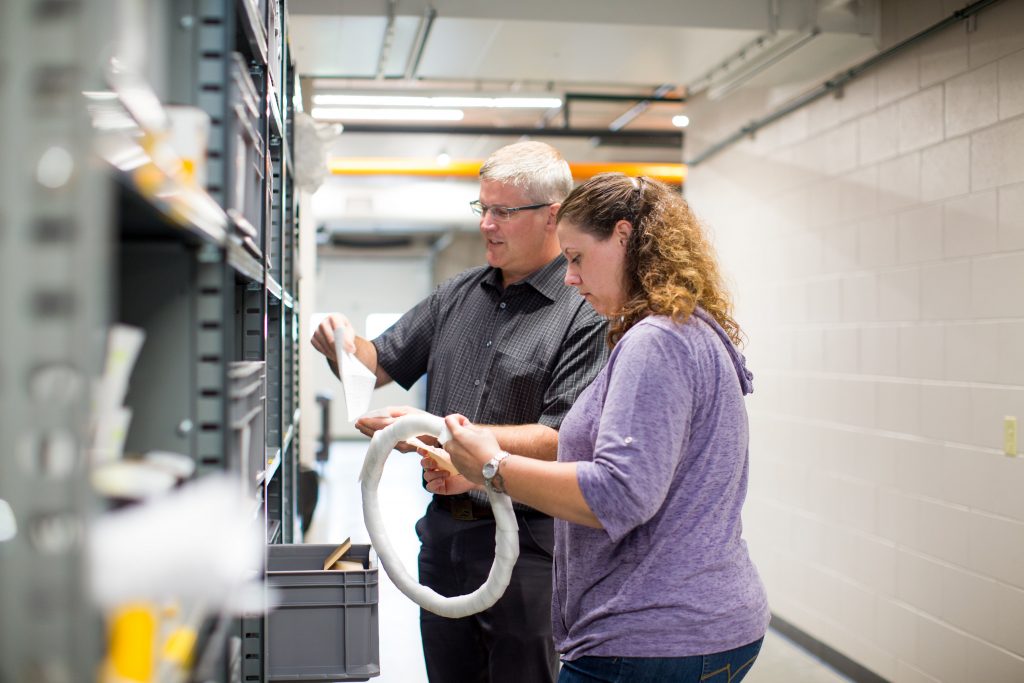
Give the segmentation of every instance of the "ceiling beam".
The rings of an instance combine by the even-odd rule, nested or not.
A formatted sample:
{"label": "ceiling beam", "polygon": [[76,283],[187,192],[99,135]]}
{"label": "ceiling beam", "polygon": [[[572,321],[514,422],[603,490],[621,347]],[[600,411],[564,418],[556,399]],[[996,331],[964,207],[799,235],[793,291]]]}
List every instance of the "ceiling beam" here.
{"label": "ceiling beam", "polygon": [[[328,160],[328,168],[333,175],[359,176],[375,175],[445,177],[478,179],[483,159],[453,160],[442,165],[432,159],[396,158],[369,158],[339,157]],[[645,176],[673,184],[684,183],[687,168],[681,163],[617,162],[569,162],[570,170],[575,180],[585,180],[601,173],[619,172],[631,176]]]}
{"label": "ceiling beam", "polygon": [[[805,29],[813,24],[828,32],[864,34],[874,28],[864,24],[877,16],[878,0],[835,0],[825,3],[809,0],[643,0],[632,2],[595,2],[591,0],[517,0],[513,2],[481,2],[477,0],[402,0],[397,10],[401,16],[421,16],[433,7],[440,19],[475,19],[662,26],[765,31]],[[289,12],[293,15],[349,16],[385,16],[387,3],[362,0],[289,0]]]}
{"label": "ceiling beam", "polygon": [[452,125],[442,126],[435,125],[373,124],[346,122],[344,128],[344,135],[361,133],[378,134],[481,135],[508,137],[562,137],[593,138],[600,144],[682,148],[684,132],[672,130],[623,130],[613,131],[606,128],[567,128],[557,127],[549,128]]}

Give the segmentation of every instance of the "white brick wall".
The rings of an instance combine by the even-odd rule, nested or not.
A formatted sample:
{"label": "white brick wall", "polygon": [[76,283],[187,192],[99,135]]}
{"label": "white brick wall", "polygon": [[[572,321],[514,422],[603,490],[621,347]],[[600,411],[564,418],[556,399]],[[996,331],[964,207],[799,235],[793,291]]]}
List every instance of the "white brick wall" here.
{"label": "white brick wall", "polygon": [[[738,315],[750,338],[747,353],[756,378],[751,400],[752,468],[745,532],[777,613],[887,679],[900,682],[1024,681],[1024,459],[1002,455],[1002,418],[1015,414],[1024,424],[1024,0],[1006,0],[979,14],[973,33],[961,24],[919,45],[848,86],[844,98],[818,101],[690,171],[686,196],[712,227],[728,274],[737,289]],[[956,0],[898,0],[883,3],[883,44],[893,44],[964,5]],[[749,121],[765,111],[725,101],[692,104],[695,119]]]}

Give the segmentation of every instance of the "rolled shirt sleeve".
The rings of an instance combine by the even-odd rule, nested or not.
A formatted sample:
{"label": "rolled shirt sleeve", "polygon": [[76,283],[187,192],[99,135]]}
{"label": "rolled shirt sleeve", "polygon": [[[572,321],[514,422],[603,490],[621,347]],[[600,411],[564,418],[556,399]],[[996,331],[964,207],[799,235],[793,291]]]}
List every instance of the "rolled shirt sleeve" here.
{"label": "rolled shirt sleeve", "polygon": [[420,302],[406,313],[393,325],[372,341],[377,351],[377,362],[395,382],[407,390],[426,372],[435,335],[437,313],[441,291],[440,286],[428,297]]}

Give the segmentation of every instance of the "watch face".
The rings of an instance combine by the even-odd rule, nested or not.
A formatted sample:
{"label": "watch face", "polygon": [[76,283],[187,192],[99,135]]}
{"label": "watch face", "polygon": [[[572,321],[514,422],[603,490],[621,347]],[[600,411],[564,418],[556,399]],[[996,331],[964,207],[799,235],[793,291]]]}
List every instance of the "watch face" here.
{"label": "watch face", "polygon": [[490,479],[495,475],[497,469],[494,462],[489,462],[485,464],[482,472],[484,477]]}

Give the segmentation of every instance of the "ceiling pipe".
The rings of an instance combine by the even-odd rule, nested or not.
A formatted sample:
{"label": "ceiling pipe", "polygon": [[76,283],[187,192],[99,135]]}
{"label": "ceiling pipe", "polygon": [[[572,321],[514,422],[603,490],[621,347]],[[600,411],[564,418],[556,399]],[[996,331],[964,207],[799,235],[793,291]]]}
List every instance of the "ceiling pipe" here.
{"label": "ceiling pipe", "polygon": [[596,93],[566,92],[564,98],[566,100],[597,101],[608,102],[632,102],[643,101],[677,103],[682,103],[686,101],[686,97],[674,97],[643,94],[614,94]]}
{"label": "ceiling pipe", "polygon": [[394,37],[395,30],[396,8],[397,0],[388,0],[387,13],[387,23],[383,37],[381,47],[379,54],[375,78],[377,80],[384,80],[386,73],[386,68]]}
{"label": "ceiling pipe", "polygon": [[933,25],[854,66],[841,72],[810,91],[792,100],[770,113],[747,124],[718,142],[711,145],[699,154],[686,162],[687,166],[699,165],[745,137],[753,136],[760,129],[796,111],[828,94],[841,92],[845,85],[863,74],[887,61],[896,55],[939,32],[962,21],[972,21],[978,13],[1003,0],[979,0],[965,8],[955,11],[947,18]]}
{"label": "ceiling pipe", "polygon": [[[477,178],[483,159],[466,159],[454,160],[442,165],[431,159],[338,157],[328,160],[328,167],[332,175],[363,176],[379,175],[396,176],[416,176],[462,178]],[[682,163],[624,162],[569,162],[570,171],[576,180],[584,180],[601,173],[617,172],[632,176],[647,176],[672,184],[681,184],[685,181],[686,169]]]}
{"label": "ceiling pipe", "polygon": [[776,43],[767,51],[761,53],[757,59],[749,61],[728,77],[710,86],[707,91],[708,98],[712,100],[718,100],[733,92],[745,83],[802,47],[821,34],[820,28],[816,26],[807,31],[790,37]]}
{"label": "ceiling pipe", "polygon": [[[609,124],[609,129],[615,131],[621,129],[649,108],[651,103],[651,99],[643,99],[618,117]],[[659,98],[674,90],[675,86],[671,84],[664,84],[655,89],[652,97]]]}
{"label": "ceiling pipe", "polygon": [[421,61],[426,44],[434,22],[437,16],[436,10],[431,6],[425,10],[424,14],[421,18],[417,29],[417,33],[410,50],[404,74],[405,80],[411,80],[415,78]]}
{"label": "ceiling pipe", "polygon": [[[570,112],[572,101],[627,102],[638,104],[642,102],[653,103],[683,103],[687,100],[682,97],[672,97],[653,95],[630,95],[595,93],[578,93],[566,92],[563,98],[562,112],[563,118],[563,130],[571,130]],[[616,133],[621,131],[609,128],[610,132]],[[667,87],[663,85],[659,89]]]}
{"label": "ceiling pipe", "polygon": [[692,97],[703,92],[709,88],[717,77],[728,74],[746,62],[753,60],[756,56],[768,50],[780,40],[777,33],[766,33],[757,37],[727,57],[709,70],[699,78],[685,86],[685,91],[688,97]]}

